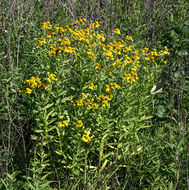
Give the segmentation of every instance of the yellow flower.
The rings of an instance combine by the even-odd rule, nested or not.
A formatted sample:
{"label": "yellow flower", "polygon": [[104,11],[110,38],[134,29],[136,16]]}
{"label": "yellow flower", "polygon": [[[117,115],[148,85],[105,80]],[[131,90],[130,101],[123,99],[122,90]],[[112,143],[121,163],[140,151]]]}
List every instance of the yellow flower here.
{"label": "yellow flower", "polygon": [[99,105],[97,103],[93,103],[95,104],[92,104],[93,109],[98,109]]}
{"label": "yellow flower", "polygon": [[109,92],[110,90],[110,86],[108,85],[106,85],[106,91]]}
{"label": "yellow flower", "polygon": [[83,21],[86,22],[87,21],[86,18],[83,18]]}
{"label": "yellow flower", "polygon": [[95,88],[94,83],[90,83],[90,86],[88,88],[92,90],[93,89]]}
{"label": "yellow flower", "polygon": [[164,54],[168,54],[169,52],[167,46],[164,46]]}
{"label": "yellow flower", "polygon": [[90,23],[89,25],[91,29],[94,29],[95,27],[95,23]]}
{"label": "yellow flower", "polygon": [[108,72],[109,76],[112,76],[112,72],[110,72],[112,71]]}
{"label": "yellow flower", "polygon": [[120,31],[117,27],[116,30],[115,28],[113,32],[119,34],[120,34]]}
{"label": "yellow flower", "polygon": [[53,74],[48,72],[46,73],[50,76],[49,77],[47,80],[50,82],[53,81],[57,81],[59,79],[55,78],[55,74]]}
{"label": "yellow flower", "polygon": [[126,39],[132,41],[133,41],[133,40],[132,36],[128,36],[127,34]]}
{"label": "yellow flower", "polygon": [[84,102],[83,101],[82,99],[78,99],[75,103],[75,105],[80,106],[82,106]]}
{"label": "yellow flower", "polygon": [[63,118],[64,117],[60,115],[59,118],[60,119],[62,120]]}
{"label": "yellow flower", "polygon": [[43,23],[42,24],[41,28],[44,29],[52,29],[52,26],[49,21]]}
{"label": "yellow flower", "polygon": [[83,122],[80,120],[79,119],[76,123],[76,127],[82,127],[83,126]]}
{"label": "yellow flower", "polygon": [[96,28],[100,27],[100,25],[98,21],[94,24],[96,24]]}
{"label": "yellow flower", "polygon": [[107,100],[103,100],[102,102],[103,102],[102,106],[105,107],[109,105]]}
{"label": "yellow flower", "polygon": [[62,122],[58,122],[58,126],[61,127],[63,127],[63,123]]}
{"label": "yellow flower", "polygon": [[104,65],[99,63],[96,63],[96,65],[95,69],[100,69],[104,68]]}
{"label": "yellow flower", "polygon": [[88,110],[93,108],[92,107],[91,105],[87,105],[87,108]]}
{"label": "yellow flower", "polygon": [[27,88],[25,89],[26,93],[31,94],[32,90],[29,88]]}
{"label": "yellow flower", "polygon": [[67,126],[68,126],[68,122],[66,121],[62,121],[64,127]]}
{"label": "yellow flower", "polygon": [[87,97],[86,93],[81,93],[82,98],[85,99]]}
{"label": "yellow flower", "polygon": [[58,122],[58,126],[60,127],[63,127],[68,126],[68,122],[66,121],[61,121],[63,122]]}
{"label": "yellow flower", "polygon": [[88,134],[84,134],[82,137],[82,140],[87,143],[88,142],[91,140],[90,136]]}

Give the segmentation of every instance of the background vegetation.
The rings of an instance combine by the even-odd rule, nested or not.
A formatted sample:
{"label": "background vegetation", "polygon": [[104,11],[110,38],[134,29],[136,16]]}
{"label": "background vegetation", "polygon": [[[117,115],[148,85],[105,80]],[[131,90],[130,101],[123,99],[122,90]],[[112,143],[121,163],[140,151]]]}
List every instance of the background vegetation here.
{"label": "background vegetation", "polygon": [[[189,189],[189,98],[189,66],[188,62],[189,36],[189,12],[187,0],[176,1],[172,0],[161,0],[157,1],[147,0],[142,1],[134,0],[63,0],[0,0],[0,44],[1,48],[0,55],[0,155],[0,189],[7,189],[154,189]],[[101,25],[96,32],[103,30],[106,38],[105,45],[127,35],[132,36],[135,48],[139,50],[148,47],[151,52],[155,48],[159,51],[168,46],[169,54],[165,56],[166,64],[146,65],[149,73],[139,70],[139,80],[133,86],[123,89],[123,95],[118,91],[110,109],[92,112],[76,111],[69,106],[70,96],[74,97],[75,102],[80,94],[85,91],[91,82],[96,82],[98,87],[102,84],[112,82],[102,71],[100,75],[96,74],[96,70],[89,65],[90,61],[95,65],[94,60],[86,57],[82,60],[71,56],[59,57],[60,61],[44,54],[45,47],[37,46],[36,38],[40,39],[45,33],[41,28],[42,23],[49,21],[53,24],[58,24],[62,26],[71,25],[71,23],[86,17],[87,23],[98,21]],[[53,94],[36,92],[36,96],[19,93],[20,87],[33,76],[43,76],[42,82],[48,81],[48,71],[55,73],[58,80],[55,84],[51,81]],[[88,144],[81,140],[81,136],[76,136],[84,131],[73,131],[82,128],[77,128],[70,132],[62,132],[62,128],[55,126],[60,115],[66,116],[66,122],[70,116],[72,125],[78,120],[82,120],[87,126],[86,130],[90,132],[90,140]],[[115,36],[114,31],[118,27],[121,31],[121,35]],[[94,96],[100,95],[103,91],[93,91]],[[108,61],[101,62],[109,69]],[[116,82],[121,82],[121,75]],[[113,70],[118,77],[118,71]],[[75,66],[83,62],[83,65]],[[59,62],[65,62],[62,66]],[[92,126],[98,126],[98,130]],[[67,135],[65,139],[63,134]]]}

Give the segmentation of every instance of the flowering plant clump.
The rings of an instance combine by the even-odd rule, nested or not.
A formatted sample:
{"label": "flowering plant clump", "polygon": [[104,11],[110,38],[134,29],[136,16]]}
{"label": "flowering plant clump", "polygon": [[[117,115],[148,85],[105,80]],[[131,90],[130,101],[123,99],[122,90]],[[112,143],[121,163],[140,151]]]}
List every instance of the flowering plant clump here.
{"label": "flowering plant clump", "polygon": [[[108,40],[102,30],[101,32],[99,22],[90,22],[83,18],[72,23],[71,25],[61,26],[57,24],[53,25],[49,21],[42,23],[41,30],[41,34],[34,39],[36,42],[36,48],[39,53],[39,61],[41,66],[38,69],[39,76],[33,76],[24,82],[19,91],[29,97],[33,92],[37,92],[32,96],[33,112],[33,116],[36,120],[36,127],[34,131],[45,137],[46,142],[42,144],[48,147],[44,150],[50,155],[55,157],[54,164],[62,164],[64,168],[73,168],[73,162],[79,160],[85,159],[90,151],[91,164],[100,166],[103,159],[101,149],[98,157],[94,152],[103,147],[105,153],[116,156],[109,157],[109,162],[119,158],[119,154],[124,154],[131,158],[133,152],[141,152],[142,150],[138,134],[139,130],[146,128],[150,125],[148,119],[152,118],[150,109],[146,109],[146,105],[148,105],[152,98],[150,90],[158,80],[158,74],[166,64],[165,56],[169,53],[168,48],[164,47],[159,50],[155,49],[150,49],[146,47],[138,48],[132,36],[123,33],[120,29],[116,28],[113,32],[113,41]],[[120,140],[125,143],[126,149],[118,147]],[[78,171],[82,171],[82,165],[75,164],[74,166]],[[83,155],[85,151],[85,156],[81,158],[79,154]],[[105,142],[110,143],[109,147]],[[127,142],[131,145],[126,146]],[[38,136],[33,139],[39,139]]]}

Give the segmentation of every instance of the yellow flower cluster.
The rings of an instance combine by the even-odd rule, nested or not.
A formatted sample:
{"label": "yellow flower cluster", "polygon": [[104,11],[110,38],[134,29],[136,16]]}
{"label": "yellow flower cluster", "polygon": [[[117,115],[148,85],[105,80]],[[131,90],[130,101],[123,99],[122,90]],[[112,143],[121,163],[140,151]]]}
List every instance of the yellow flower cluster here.
{"label": "yellow flower cluster", "polygon": [[24,88],[21,86],[19,92],[22,93],[23,92],[24,93],[31,94],[32,93],[32,89],[37,88],[38,88],[42,87],[42,83],[39,77],[33,77],[33,75],[30,79],[25,81],[24,84],[29,85],[28,87]]}
{"label": "yellow flower cluster", "polygon": [[102,106],[104,107],[109,106],[109,102],[107,101],[111,101],[111,98],[108,96],[100,95],[97,99],[97,100],[102,101]]}
{"label": "yellow flower cluster", "polygon": [[91,29],[99,28],[100,26],[99,22],[97,20],[94,24],[92,21],[89,25]]}
{"label": "yellow flower cluster", "polygon": [[106,92],[110,92],[111,88],[114,89],[120,89],[121,88],[120,85],[119,85],[115,83],[110,83],[106,85],[105,88]]}
{"label": "yellow flower cluster", "polygon": [[[71,44],[77,44],[74,42],[78,41],[90,45],[92,40],[93,40],[92,46],[96,46],[100,44],[105,41],[105,37],[103,33],[99,34],[100,33],[95,33],[94,29],[100,27],[100,25],[98,21],[89,23],[89,27],[81,30],[79,25],[85,26],[83,25],[86,25],[86,19],[84,18],[79,21],[77,20],[71,24],[75,27],[73,29],[66,25],[65,28],[56,24],[53,27],[49,21],[47,22],[42,23],[42,29],[47,29],[47,33],[46,40],[44,36],[42,39],[38,40],[40,46],[43,46],[44,43],[47,43],[48,45],[47,47],[51,49],[48,52],[49,56],[50,55],[56,56],[62,52],[65,53],[76,53],[76,48],[71,46]],[[92,50],[91,47],[88,47],[87,54],[88,54],[90,58],[97,58],[95,54]],[[61,39],[63,35],[68,36],[64,39]],[[51,43],[53,41],[57,43],[51,44]],[[71,43],[70,39],[71,40],[73,41]],[[95,41],[96,38],[96,43]]]}
{"label": "yellow flower cluster", "polygon": [[127,35],[126,38],[128,40],[133,41],[133,40],[132,36]]}
{"label": "yellow flower cluster", "polygon": [[[30,79],[25,81],[24,84],[25,85],[28,87],[23,87],[21,86],[19,91],[21,94],[21,92],[25,93],[30,94],[32,93],[32,89],[37,88],[41,88],[47,90],[49,89],[48,84],[49,83],[42,83],[42,82],[39,77],[33,77],[33,75]],[[55,81],[59,80],[55,77],[55,74],[48,72],[47,71],[48,78],[46,80],[50,83],[54,81]]]}
{"label": "yellow flower cluster", "polygon": [[119,85],[115,83],[109,83],[110,87],[114,89],[120,89],[121,88],[120,85]]}
{"label": "yellow flower cluster", "polygon": [[148,48],[146,48],[142,50],[142,54],[146,55],[145,56],[145,60],[154,62],[154,64],[156,59],[157,61],[160,57],[169,53],[168,50],[168,49],[165,45],[164,50],[163,52],[162,49],[159,53],[156,49],[151,50],[153,51],[148,52]]}
{"label": "yellow flower cluster", "polygon": [[[81,87],[87,91],[81,93],[76,99],[71,96],[69,99],[78,110],[82,112],[87,110],[87,113],[94,110],[91,109],[99,109],[98,112],[102,110],[101,108],[110,107],[110,103],[113,103],[117,93],[124,93],[123,90],[127,88],[126,82],[130,85],[136,83],[139,77],[138,74],[142,73],[141,76],[147,72],[150,67],[149,64],[154,63],[158,63],[158,59],[165,64],[167,63],[161,57],[169,53],[166,45],[162,51],[158,51],[155,49],[149,50],[149,48],[144,48],[140,50],[134,47],[132,36],[126,35],[123,40],[120,40],[121,32],[117,27],[114,31],[116,40],[112,42],[107,41],[103,32],[104,31],[94,30],[100,26],[99,22],[89,22],[88,25],[85,18],[72,22],[72,27],[67,25],[63,27],[57,24],[52,26],[49,21],[42,23],[41,29],[45,29],[42,37],[38,39],[34,38],[38,41],[39,48],[45,44],[44,48],[47,54],[54,59],[54,56],[58,60],[64,60],[69,59],[71,64],[72,60],[74,64],[70,66],[77,66],[76,71],[83,68],[85,75],[88,70],[95,75],[94,77],[90,75],[84,81],[85,85]],[[41,85],[40,81],[36,77],[26,81],[29,86],[23,90],[28,94],[32,93],[32,88],[40,87],[46,85]],[[55,74],[48,72],[46,80],[48,84],[58,80],[55,75]],[[58,127],[65,127],[69,125],[69,121],[63,120],[63,116],[59,116]],[[91,141],[90,133],[85,130],[82,136],[82,140],[87,143]],[[74,126],[84,129],[83,121],[74,119]],[[93,63],[91,68],[85,67],[87,63]],[[88,84],[86,88],[85,84]]]}
{"label": "yellow flower cluster", "polygon": [[64,117],[61,115],[60,114],[59,119],[64,121],[59,121],[58,123],[58,127],[65,127],[69,125],[69,121],[67,120],[63,120]]}
{"label": "yellow flower cluster", "polygon": [[113,32],[119,34],[120,34],[120,31],[117,27],[116,30],[115,28]]}
{"label": "yellow flower cluster", "polygon": [[167,46],[165,46],[164,49],[163,53],[166,54],[170,53],[169,52]]}
{"label": "yellow flower cluster", "polygon": [[114,43],[110,42],[107,46],[103,44],[102,44],[101,48],[102,48],[104,52],[103,55],[109,59],[112,60],[114,60],[114,56],[121,55],[122,52],[124,52],[125,43],[124,41],[121,41],[117,42],[112,42]]}
{"label": "yellow flower cluster", "polygon": [[96,63],[95,65],[95,69],[100,69],[104,68],[104,65],[99,63]]}
{"label": "yellow flower cluster", "polygon": [[40,40],[38,40],[40,46],[42,46],[46,43],[46,39],[43,37],[42,36]]}
{"label": "yellow flower cluster", "polygon": [[73,26],[81,24],[84,25],[86,24],[86,19],[84,18],[82,19],[78,20],[80,21],[76,20],[76,21],[72,23]]}
{"label": "yellow flower cluster", "polygon": [[76,101],[74,104],[76,106],[81,106],[79,107],[83,106],[87,106],[85,107],[89,110],[90,109],[98,109],[99,105],[96,103],[94,103],[94,99],[88,99],[84,100],[80,98],[77,100]]}
{"label": "yellow flower cluster", "polygon": [[61,127],[69,126],[68,125],[68,121],[60,121],[62,122],[58,122],[58,126]]}
{"label": "yellow flower cluster", "polygon": [[[29,88],[26,88],[25,91],[26,93],[31,94],[32,92],[33,91]],[[20,92],[21,92],[21,91],[20,90]]]}
{"label": "yellow flower cluster", "polygon": [[52,29],[52,26],[49,21],[43,23],[42,24],[41,28],[44,29]]}
{"label": "yellow flower cluster", "polygon": [[42,85],[42,83],[39,77],[31,77],[30,79],[25,81],[24,84],[29,84],[30,86],[30,88],[40,88]]}
{"label": "yellow flower cluster", "polygon": [[128,80],[126,81],[132,84],[134,81],[135,83],[137,79],[138,81],[138,74],[133,72],[132,72],[128,74],[125,73],[122,78]]}
{"label": "yellow flower cluster", "polygon": [[66,39],[65,37],[63,41],[60,37],[58,40],[60,43],[58,47],[57,46],[56,44],[50,44],[50,49],[52,50],[48,51],[49,56],[50,55],[55,55],[53,56],[60,54],[61,52],[68,53],[75,53],[75,48],[74,48],[70,46],[71,42],[70,42],[69,38],[66,37]]}
{"label": "yellow flower cluster", "polygon": [[[133,64],[136,60],[140,61],[145,60],[154,62],[158,59],[163,55],[168,54],[168,48],[164,46],[164,51],[157,52],[155,49],[148,53],[149,48],[144,48],[140,55],[140,51],[135,49],[132,43],[133,41],[133,37],[128,35],[125,36],[127,42],[124,41],[112,42],[106,45],[102,43],[107,39],[101,30],[101,34],[93,29],[100,27],[99,22],[90,22],[87,28],[87,22],[85,18],[72,22],[73,29],[66,25],[63,29],[63,27],[56,24],[52,26],[49,21],[42,24],[42,29],[47,29],[48,33],[47,34],[47,38],[54,38],[49,42],[53,41],[57,43],[49,43],[49,47],[50,49],[48,52],[49,55],[58,56],[61,52],[66,53],[73,53],[81,57],[81,52],[75,52],[78,49],[77,44],[80,46],[76,41],[84,43],[83,49],[84,47],[87,50],[82,52],[87,54],[89,58],[98,59],[98,53],[95,51],[99,49],[97,48],[102,48],[103,52],[100,54],[112,61],[117,60],[112,64],[113,66],[118,65],[118,67],[123,68],[129,64]],[[39,40],[39,45],[41,46],[48,41],[43,37]],[[99,69],[103,68],[103,64],[96,63],[95,69]],[[117,34],[121,34],[120,29],[116,28],[113,32]],[[125,59],[120,60],[119,55],[124,55]],[[133,68],[136,68],[134,64]],[[67,36],[63,38],[62,36]],[[132,70],[135,71],[137,70]]]}
{"label": "yellow flower cluster", "polygon": [[47,72],[48,78],[46,79],[50,82],[59,80],[54,76],[56,75],[49,72]]}

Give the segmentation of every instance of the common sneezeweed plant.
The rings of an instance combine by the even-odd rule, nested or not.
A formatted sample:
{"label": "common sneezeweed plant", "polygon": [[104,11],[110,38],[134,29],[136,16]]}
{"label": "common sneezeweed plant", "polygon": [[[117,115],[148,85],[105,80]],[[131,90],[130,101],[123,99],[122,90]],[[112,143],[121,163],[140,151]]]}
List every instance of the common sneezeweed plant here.
{"label": "common sneezeweed plant", "polygon": [[[87,170],[89,164],[98,168],[99,173],[118,161],[126,162],[124,155],[127,155],[127,159],[133,160],[135,156],[143,151],[140,139],[139,130],[152,126],[150,122],[151,114],[151,99],[150,90],[156,82],[161,67],[166,64],[165,55],[169,53],[167,47],[159,51],[156,49],[149,50],[146,46],[142,49],[137,49],[132,36],[124,35],[118,27],[114,31],[114,40],[110,42],[105,36],[104,32],[99,30],[100,25],[99,22],[88,22],[84,18],[69,25],[61,26],[57,24],[53,25],[49,22],[42,23],[42,32],[33,40],[36,40],[36,45],[43,67],[40,67],[38,71],[39,75],[26,80],[20,88],[20,93],[27,94],[22,97],[28,98],[32,96],[35,110],[33,110],[33,116],[36,121],[36,125],[34,130],[37,134],[32,138],[37,140],[36,147],[40,147],[41,142],[45,152],[49,158],[46,170],[55,174],[58,179],[63,179],[65,174],[71,171],[71,175],[77,175]],[[65,173],[59,168],[66,168]],[[43,142],[38,137],[43,136]]]}

